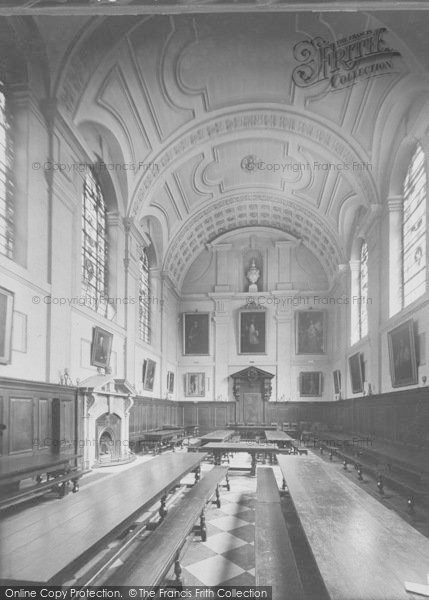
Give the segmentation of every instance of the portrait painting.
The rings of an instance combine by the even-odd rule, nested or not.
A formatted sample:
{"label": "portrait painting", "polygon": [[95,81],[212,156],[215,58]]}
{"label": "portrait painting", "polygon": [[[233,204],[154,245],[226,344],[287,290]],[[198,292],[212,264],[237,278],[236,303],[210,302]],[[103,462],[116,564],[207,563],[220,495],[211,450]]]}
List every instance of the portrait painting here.
{"label": "portrait painting", "polygon": [[338,395],[341,391],[342,386],[341,375],[341,371],[337,369],[333,373],[334,389],[334,393]]}
{"label": "portrait painting", "polygon": [[99,327],[93,327],[93,334],[91,352],[91,365],[104,368],[109,368],[110,360],[113,338],[113,334]]}
{"label": "portrait painting", "polygon": [[0,364],[9,364],[11,360],[12,330],[14,296],[13,292],[0,287]]}
{"label": "portrait painting", "polygon": [[399,387],[411,385],[418,383],[418,377],[416,349],[413,320],[408,320],[388,333],[388,344],[390,368],[392,387]]}
{"label": "portrait painting", "polygon": [[173,393],[174,391],[174,372],[170,371],[168,371],[167,374],[167,389],[168,393]]}
{"label": "portrait painting", "polygon": [[352,393],[359,393],[363,392],[364,388],[363,357],[362,353],[358,352],[348,358],[351,382]]}
{"label": "portrait painting", "polygon": [[325,311],[298,311],[296,314],[296,354],[321,354],[325,353]]}
{"label": "portrait painting", "polygon": [[143,374],[142,372],[143,389],[147,391],[153,391],[155,374],[156,365],[155,361],[150,359],[146,359],[143,363]]}
{"label": "portrait painting", "polygon": [[263,354],[266,350],[266,315],[265,311],[248,311],[244,310],[239,312],[239,354]]}
{"label": "portrait painting", "polygon": [[301,372],[299,379],[300,397],[317,396],[322,396],[323,380],[323,372]]}
{"label": "portrait painting", "polygon": [[209,313],[201,313],[195,312],[193,313],[183,313],[183,353],[186,355],[209,355]]}
{"label": "portrait painting", "polygon": [[185,390],[185,395],[191,397],[201,397],[205,395],[205,373],[186,373]]}

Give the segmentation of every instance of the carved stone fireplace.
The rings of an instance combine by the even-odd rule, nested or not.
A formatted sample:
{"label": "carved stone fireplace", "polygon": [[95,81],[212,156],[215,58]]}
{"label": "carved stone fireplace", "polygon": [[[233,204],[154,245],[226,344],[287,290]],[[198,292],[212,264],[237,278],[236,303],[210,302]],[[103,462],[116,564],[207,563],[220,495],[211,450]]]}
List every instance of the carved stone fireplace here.
{"label": "carved stone fireplace", "polygon": [[131,460],[135,457],[129,447],[129,412],[133,404],[133,397],[135,393],[131,386],[125,380],[115,379],[110,375],[95,375],[81,382],[79,388],[79,395],[83,397],[84,411],[84,417],[83,438],[79,444],[84,456],[84,464],[86,469],[96,467],[116,465]]}

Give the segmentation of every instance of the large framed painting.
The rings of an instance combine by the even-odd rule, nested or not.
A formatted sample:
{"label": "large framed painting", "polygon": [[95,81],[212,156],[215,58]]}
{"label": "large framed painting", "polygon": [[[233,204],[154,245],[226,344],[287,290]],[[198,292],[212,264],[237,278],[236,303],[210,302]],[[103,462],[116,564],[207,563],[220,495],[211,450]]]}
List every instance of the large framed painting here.
{"label": "large framed painting", "polygon": [[348,358],[351,382],[352,393],[362,393],[364,389],[363,357],[362,353],[358,352]]}
{"label": "large framed painting", "polygon": [[325,333],[325,323],[326,315],[325,311],[307,311],[296,311],[296,354],[322,354],[326,352]]}
{"label": "large framed painting", "polygon": [[14,298],[14,293],[6,289],[0,287],[0,364],[9,364],[11,360],[12,329]]}
{"label": "large framed painting", "polygon": [[391,380],[393,387],[399,387],[411,385],[418,383],[418,376],[415,339],[414,330],[414,322],[410,319],[388,333],[388,344]]}
{"label": "large framed painting", "polygon": [[108,368],[110,363],[111,349],[112,351],[113,334],[99,327],[93,327],[93,334],[91,350],[91,365],[104,368]]}
{"label": "large framed painting", "polygon": [[323,372],[301,372],[299,376],[299,389],[301,397],[310,397],[308,396],[316,397],[322,395],[323,387]]}
{"label": "large framed painting", "polygon": [[193,313],[183,313],[183,351],[184,355],[209,355],[209,313],[203,313],[195,312]]}
{"label": "large framed painting", "polygon": [[341,379],[341,372],[342,371],[338,370],[333,371],[334,392],[334,393],[338,395],[341,391],[342,384]]}
{"label": "large framed painting", "polygon": [[168,371],[167,374],[167,389],[168,393],[173,393],[174,391],[174,372],[170,371]]}
{"label": "large framed painting", "polygon": [[185,395],[191,397],[203,397],[205,394],[205,373],[187,373],[185,383]]}
{"label": "large framed painting", "polygon": [[266,314],[264,310],[243,310],[239,312],[239,354],[264,354],[266,351]]}
{"label": "large framed painting", "polygon": [[146,359],[143,363],[143,374],[142,372],[143,389],[147,391],[153,391],[155,374],[156,365],[155,361],[150,359]]}

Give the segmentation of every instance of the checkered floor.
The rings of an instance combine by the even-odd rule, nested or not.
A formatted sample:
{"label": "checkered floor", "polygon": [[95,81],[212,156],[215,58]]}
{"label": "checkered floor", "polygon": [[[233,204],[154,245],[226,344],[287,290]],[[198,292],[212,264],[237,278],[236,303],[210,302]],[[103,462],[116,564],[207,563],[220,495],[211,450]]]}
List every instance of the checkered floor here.
{"label": "checkered floor", "polygon": [[[247,471],[230,471],[230,492],[222,487],[221,494],[221,509],[212,504],[206,511],[207,541],[203,543],[197,533],[181,559],[183,581],[185,586],[255,585],[255,556],[254,549],[255,527],[256,477],[251,477]],[[237,455],[231,460],[231,465],[251,466],[247,455]],[[172,581],[175,577],[171,571],[167,579]]]}

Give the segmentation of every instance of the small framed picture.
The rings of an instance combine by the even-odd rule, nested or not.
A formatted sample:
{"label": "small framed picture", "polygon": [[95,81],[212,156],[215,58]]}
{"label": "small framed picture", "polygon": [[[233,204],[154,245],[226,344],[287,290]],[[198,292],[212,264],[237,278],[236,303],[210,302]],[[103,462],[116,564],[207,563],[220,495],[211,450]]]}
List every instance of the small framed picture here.
{"label": "small framed picture", "polygon": [[334,392],[334,393],[338,395],[341,391],[342,384],[341,379],[341,372],[342,371],[338,370],[333,371]]}
{"label": "small framed picture", "polygon": [[113,338],[113,334],[99,327],[93,327],[93,334],[91,352],[91,365],[104,368],[109,367]]}
{"label": "small framed picture", "polygon": [[266,351],[266,314],[264,310],[242,310],[239,314],[239,342],[240,340],[239,351],[240,354],[264,354]]}
{"label": "small framed picture", "polygon": [[321,354],[325,353],[325,311],[303,311],[301,310],[296,312],[296,354]]}
{"label": "small framed picture", "polygon": [[410,319],[388,333],[388,342],[390,369],[392,387],[399,387],[411,385],[418,383],[418,375],[417,364],[416,347],[414,331],[414,321]]}
{"label": "small framed picture", "polygon": [[300,397],[311,396],[316,397],[322,395],[323,385],[323,372],[301,372],[299,377],[300,391]]}
{"label": "small framed picture", "polygon": [[364,389],[363,357],[363,353],[358,352],[348,358],[351,382],[352,393],[362,393]]}
{"label": "small framed picture", "polygon": [[11,360],[12,330],[13,315],[14,297],[14,293],[6,289],[0,287],[0,364],[9,364]]}
{"label": "small framed picture", "polygon": [[168,393],[173,393],[174,391],[174,372],[170,371],[168,371],[167,374],[167,389]]}
{"label": "small framed picture", "polygon": [[143,385],[143,389],[147,391],[153,391],[155,374],[156,365],[155,361],[150,359],[146,359],[143,363],[143,371],[142,375]]}
{"label": "small framed picture", "polygon": [[184,355],[209,355],[209,313],[195,313],[183,313],[183,351]]}
{"label": "small framed picture", "polygon": [[201,397],[205,395],[205,373],[186,373],[186,384],[185,395],[191,397]]}

